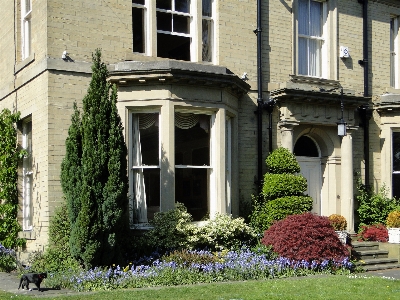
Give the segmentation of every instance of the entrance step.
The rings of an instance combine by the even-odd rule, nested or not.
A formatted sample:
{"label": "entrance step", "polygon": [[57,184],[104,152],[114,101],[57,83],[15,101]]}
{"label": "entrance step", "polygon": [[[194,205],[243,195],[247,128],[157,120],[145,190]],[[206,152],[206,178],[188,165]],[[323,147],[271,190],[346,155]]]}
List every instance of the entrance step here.
{"label": "entrance step", "polygon": [[360,266],[366,271],[372,271],[396,268],[400,268],[399,260],[395,258],[389,258],[389,250],[379,250],[379,242],[352,242],[353,249],[352,250],[352,254],[357,260],[356,265]]}

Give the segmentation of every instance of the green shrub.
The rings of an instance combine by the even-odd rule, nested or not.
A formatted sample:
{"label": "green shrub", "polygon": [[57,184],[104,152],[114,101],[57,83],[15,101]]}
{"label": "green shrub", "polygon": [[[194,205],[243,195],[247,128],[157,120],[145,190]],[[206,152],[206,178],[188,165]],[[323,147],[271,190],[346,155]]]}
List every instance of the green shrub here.
{"label": "green shrub", "polygon": [[266,163],[269,173],[280,174],[288,173],[292,174],[300,172],[300,166],[297,161],[295,156],[286,148],[280,147],[272,152],[266,159]]}
{"label": "green shrub", "polygon": [[386,222],[387,227],[390,228],[400,228],[400,211],[398,207],[396,210],[391,211],[388,215]]}
{"label": "green shrub", "polygon": [[262,232],[267,229],[276,221],[285,219],[289,215],[300,214],[311,211],[313,203],[313,199],[308,196],[288,196],[286,197],[280,198],[264,203],[262,203],[255,207],[255,210],[251,218],[251,224],[258,232]]}
{"label": "green shrub", "polygon": [[69,245],[70,233],[70,224],[67,212],[68,210],[66,204],[64,204],[56,210],[55,215],[51,218],[49,226],[49,244],[44,252],[34,252],[29,259],[32,271],[41,272],[58,272],[68,270],[80,270],[80,265],[78,261],[74,259],[70,253]]}
{"label": "green shrub", "polygon": [[219,259],[219,257],[211,254],[210,252],[206,252],[192,251],[184,249],[185,250],[176,250],[165,255],[161,258],[162,261],[167,262],[173,262],[180,266],[189,266],[194,263],[197,264],[208,264],[217,262]]}
{"label": "green shrub", "polygon": [[369,189],[359,181],[357,186],[358,192],[357,198],[358,202],[358,206],[357,210],[359,221],[358,228],[361,228],[362,225],[385,224],[389,213],[394,210],[400,204],[398,200],[387,197],[387,189],[385,186],[381,187],[378,193],[374,193],[373,189]]}
{"label": "green shrub", "polygon": [[175,209],[165,212],[160,212],[155,214],[153,220],[149,222],[153,227],[152,229],[145,233],[141,242],[145,244],[151,251],[155,250],[164,251],[171,249],[192,249],[198,241],[197,234],[197,227],[191,223],[192,221],[192,216],[187,211],[186,207],[182,203],[178,203]]}
{"label": "green shrub", "polygon": [[287,196],[298,196],[302,195],[307,189],[307,181],[304,177],[300,175],[288,174],[276,174],[266,173],[264,177],[264,183],[262,191],[263,196],[267,199],[271,200]]}

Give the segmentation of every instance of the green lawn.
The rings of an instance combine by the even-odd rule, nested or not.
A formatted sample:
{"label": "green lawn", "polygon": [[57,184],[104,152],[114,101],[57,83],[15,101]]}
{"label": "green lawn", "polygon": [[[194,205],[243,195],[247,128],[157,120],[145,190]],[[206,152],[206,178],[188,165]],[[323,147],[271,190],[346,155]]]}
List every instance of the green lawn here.
{"label": "green lawn", "polygon": [[46,292],[38,294],[36,291],[32,292],[32,296],[25,296],[2,292],[0,290],[0,299],[19,299],[23,300],[35,298],[76,300],[80,299],[85,300],[105,299],[110,300],[114,299],[123,300],[133,299],[137,300],[146,299],[172,299],[176,300],[183,299],[187,300],[192,299],[230,300],[267,299],[294,299],[298,300],[329,299],[349,299],[353,300],[360,299],[364,300],[373,299],[400,299],[400,280],[393,280],[376,277],[364,277],[360,275],[352,275],[353,278],[338,275],[336,276],[320,276],[301,278],[294,278],[259,281],[236,282],[207,284],[170,287],[150,288],[108,291],[109,292],[79,293],[75,295],[50,297],[46,296]]}

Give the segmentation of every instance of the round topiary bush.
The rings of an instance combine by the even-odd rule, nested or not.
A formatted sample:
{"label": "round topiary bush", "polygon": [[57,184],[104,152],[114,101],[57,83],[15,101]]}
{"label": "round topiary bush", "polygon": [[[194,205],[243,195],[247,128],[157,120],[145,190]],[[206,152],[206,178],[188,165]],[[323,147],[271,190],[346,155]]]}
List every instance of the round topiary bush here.
{"label": "round topiary bush", "polygon": [[341,243],[327,217],[318,216],[310,213],[305,213],[300,215],[292,215],[283,220],[274,223],[269,229],[264,232],[264,236],[261,242],[267,246],[271,245],[274,251],[281,256],[295,260],[305,260],[309,262],[315,260],[320,261],[327,259],[332,260],[340,260],[349,256],[349,252],[343,244]]}
{"label": "round topiary bush", "polygon": [[328,217],[328,218],[332,226],[335,230],[336,231],[342,231],[346,230],[347,224],[346,218],[341,215],[337,214],[333,214]]}
{"label": "round topiary bush", "polygon": [[307,181],[304,177],[300,175],[290,174],[276,174],[266,173],[264,176],[264,180],[265,184],[263,185],[262,192],[263,196],[267,199],[274,199],[287,196],[301,196],[307,189]]}
{"label": "round topiary bush", "polygon": [[269,173],[279,174],[288,173],[292,174],[300,172],[300,166],[297,161],[296,158],[288,149],[282,147],[275,150],[267,157],[266,162],[267,167]]}

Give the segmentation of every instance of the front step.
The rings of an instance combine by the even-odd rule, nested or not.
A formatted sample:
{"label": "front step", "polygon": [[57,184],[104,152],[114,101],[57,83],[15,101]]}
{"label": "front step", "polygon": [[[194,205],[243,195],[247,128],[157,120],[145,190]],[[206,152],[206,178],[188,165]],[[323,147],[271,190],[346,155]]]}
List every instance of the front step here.
{"label": "front step", "polygon": [[366,271],[372,271],[388,269],[395,268],[399,268],[400,266],[398,259],[394,258],[388,258],[389,251],[385,250],[379,250],[379,242],[353,242],[352,245],[353,247],[352,254],[357,260],[356,265],[360,266]]}

